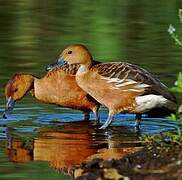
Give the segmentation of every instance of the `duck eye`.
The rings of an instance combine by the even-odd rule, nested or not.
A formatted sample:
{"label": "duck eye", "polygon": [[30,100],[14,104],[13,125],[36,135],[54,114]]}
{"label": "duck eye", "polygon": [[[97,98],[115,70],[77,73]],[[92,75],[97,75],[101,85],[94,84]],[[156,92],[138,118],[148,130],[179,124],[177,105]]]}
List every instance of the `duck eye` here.
{"label": "duck eye", "polygon": [[18,91],[18,88],[17,88],[13,91],[16,92]]}
{"label": "duck eye", "polygon": [[68,54],[72,54],[72,51],[68,51]]}

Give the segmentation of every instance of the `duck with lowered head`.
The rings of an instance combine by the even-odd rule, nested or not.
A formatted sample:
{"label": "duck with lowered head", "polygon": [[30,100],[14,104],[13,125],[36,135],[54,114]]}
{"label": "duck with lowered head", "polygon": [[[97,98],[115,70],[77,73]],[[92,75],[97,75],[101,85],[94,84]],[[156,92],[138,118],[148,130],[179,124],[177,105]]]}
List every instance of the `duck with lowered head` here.
{"label": "duck with lowered head", "polygon": [[42,102],[50,104],[54,104],[60,106],[76,109],[83,111],[85,116],[84,119],[89,120],[89,112],[94,112],[97,120],[99,120],[98,111],[100,104],[93,98],[80,88],[77,84],[75,80],[75,74],[78,68],[78,65],[65,65],[54,69],[50,71],[41,79],[34,76],[30,74],[26,74],[22,73],[16,74],[10,79],[5,88],[5,94],[7,101],[6,107],[3,115],[4,119],[13,109],[15,105],[15,102],[19,101],[30,91],[35,98]]}

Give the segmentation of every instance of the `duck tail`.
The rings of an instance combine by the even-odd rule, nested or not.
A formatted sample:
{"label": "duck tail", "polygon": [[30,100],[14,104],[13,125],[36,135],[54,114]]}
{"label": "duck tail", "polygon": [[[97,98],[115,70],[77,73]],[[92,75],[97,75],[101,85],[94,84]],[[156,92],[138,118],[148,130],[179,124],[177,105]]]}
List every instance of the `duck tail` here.
{"label": "duck tail", "polygon": [[170,100],[176,104],[178,104],[179,103],[176,97],[173,93],[169,92],[168,97],[165,97]]}

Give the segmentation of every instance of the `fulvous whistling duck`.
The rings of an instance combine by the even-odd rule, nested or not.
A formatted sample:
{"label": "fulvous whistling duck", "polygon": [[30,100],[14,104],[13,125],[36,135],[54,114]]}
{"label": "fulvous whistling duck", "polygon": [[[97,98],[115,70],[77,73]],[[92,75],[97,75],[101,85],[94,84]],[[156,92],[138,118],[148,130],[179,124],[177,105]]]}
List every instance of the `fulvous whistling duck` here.
{"label": "fulvous whistling duck", "polygon": [[77,84],[75,78],[75,74],[78,68],[78,65],[66,65],[61,67],[60,67],[48,72],[44,77],[40,79],[30,74],[16,74],[10,79],[5,88],[5,94],[7,101],[6,108],[3,117],[5,118],[8,113],[12,111],[16,101],[20,100],[25,96],[27,92],[31,91],[33,96],[37,99],[45,103],[53,104],[65,107],[76,109],[83,111],[85,115],[85,119],[89,120],[89,114],[92,110],[96,116],[96,119],[99,119],[98,115],[99,103],[93,98],[80,88]]}
{"label": "fulvous whistling duck", "polygon": [[104,125],[101,126],[100,129],[105,129],[112,123],[113,117],[116,113],[123,112],[136,113],[136,126],[139,126],[139,122],[141,118],[141,114],[148,111],[153,108],[162,106],[167,103],[168,100],[176,103],[177,102],[176,98],[173,94],[169,92],[167,87],[157,79],[152,76],[149,72],[142,68],[136,65],[131,64],[122,62],[114,62],[98,64],[93,66],[92,61],[92,56],[88,49],[84,45],[76,44],[68,47],[62,52],[58,60],[58,64],[79,64],[80,66],[76,74],[76,80],[79,86],[90,95],[94,98],[101,104],[106,106],[109,110],[108,117]]}

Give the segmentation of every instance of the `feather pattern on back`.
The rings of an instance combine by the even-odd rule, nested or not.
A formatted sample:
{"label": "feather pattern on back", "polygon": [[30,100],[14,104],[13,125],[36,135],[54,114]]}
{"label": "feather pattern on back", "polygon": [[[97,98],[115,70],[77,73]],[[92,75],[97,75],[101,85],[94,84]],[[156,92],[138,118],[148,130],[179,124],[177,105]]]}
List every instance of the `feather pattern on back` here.
{"label": "feather pattern on back", "polygon": [[176,98],[173,94],[169,92],[168,88],[156,78],[153,77],[153,75],[144,69],[136,65],[131,64],[122,62],[121,63],[115,62],[111,63],[106,63],[98,64],[94,66],[92,66],[92,70],[97,72],[106,79],[113,81],[115,80],[116,84],[116,86],[121,87],[125,85],[128,86],[131,84],[137,83],[136,84],[135,86],[141,86],[140,89],[144,88],[144,95],[148,94],[152,94],[161,95],[170,100],[174,102],[176,102]]}
{"label": "feather pattern on back", "polygon": [[[58,65],[54,68],[48,72],[47,76],[50,76],[51,74],[56,72],[57,71],[62,70],[66,73],[72,75],[76,75],[76,73],[78,70],[80,66],[79,64],[74,64],[68,65],[70,64],[67,64],[63,65]],[[100,62],[94,60],[93,62],[93,66],[94,65],[100,64]]]}

